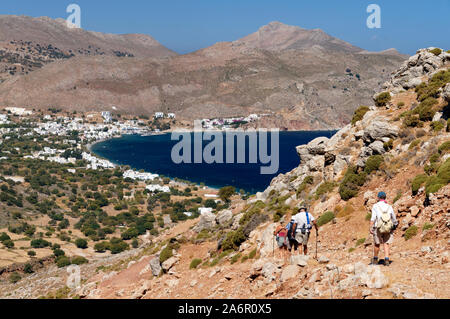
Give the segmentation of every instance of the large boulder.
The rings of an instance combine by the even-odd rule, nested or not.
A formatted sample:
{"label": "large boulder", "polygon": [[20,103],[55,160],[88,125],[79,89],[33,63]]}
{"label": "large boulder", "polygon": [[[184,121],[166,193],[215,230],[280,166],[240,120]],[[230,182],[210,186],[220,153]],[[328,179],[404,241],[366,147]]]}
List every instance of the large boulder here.
{"label": "large boulder", "polygon": [[200,219],[196,226],[192,229],[196,232],[200,232],[205,229],[209,230],[213,229],[216,225],[216,215],[210,212],[204,212],[200,217]]}
{"label": "large boulder", "polygon": [[386,152],[384,148],[384,143],[381,141],[377,140],[369,145],[368,147],[372,150],[372,154],[384,154]]}
{"label": "large boulder", "polygon": [[224,226],[226,225],[232,220],[233,216],[232,212],[229,210],[221,210],[217,215],[216,220],[219,225]]}
{"label": "large boulder", "polygon": [[443,89],[442,96],[445,100],[450,102],[450,83],[448,83]]}
{"label": "large boulder", "polygon": [[274,264],[270,262],[268,262],[263,265],[262,270],[261,272],[263,277],[266,278],[267,281],[270,282],[275,279],[275,275],[278,269],[278,267]]}
{"label": "large boulder", "polygon": [[371,143],[378,140],[382,140],[384,138],[393,138],[397,137],[399,132],[399,128],[391,123],[383,120],[373,120],[364,130],[363,140],[367,143]]}
{"label": "large boulder", "polygon": [[240,225],[240,221],[241,219],[244,215],[244,213],[240,213],[238,214],[233,217],[232,224],[232,230],[236,230],[238,229]]}
{"label": "large boulder", "polygon": [[324,155],[326,150],[329,139],[325,137],[319,137],[315,139],[308,143],[307,148],[309,154],[316,155]]}
{"label": "large boulder", "polygon": [[262,232],[259,241],[260,254],[262,258],[263,257],[269,256],[273,254],[275,247],[275,240],[273,234],[274,231],[276,227],[275,223],[268,225]]}
{"label": "large boulder", "polygon": [[155,256],[157,257],[152,258],[149,263],[153,276],[158,276],[160,273],[162,268],[161,267],[160,263],[159,256]]}
{"label": "large boulder", "polygon": [[333,170],[335,177],[342,173],[347,167],[349,162],[349,156],[337,155],[333,165]]}
{"label": "large boulder", "polygon": [[174,257],[171,257],[162,263],[162,269],[166,272],[172,268],[179,260],[177,257],[173,256]]}

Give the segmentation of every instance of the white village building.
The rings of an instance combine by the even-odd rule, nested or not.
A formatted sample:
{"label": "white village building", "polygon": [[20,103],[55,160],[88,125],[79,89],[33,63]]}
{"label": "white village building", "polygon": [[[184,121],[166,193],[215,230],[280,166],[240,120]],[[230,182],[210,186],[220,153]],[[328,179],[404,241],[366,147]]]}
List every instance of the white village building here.
{"label": "white village building", "polygon": [[146,185],[146,189],[151,192],[161,192],[168,193],[170,192],[170,188],[167,185],[163,186],[156,184],[152,184],[147,186]]}

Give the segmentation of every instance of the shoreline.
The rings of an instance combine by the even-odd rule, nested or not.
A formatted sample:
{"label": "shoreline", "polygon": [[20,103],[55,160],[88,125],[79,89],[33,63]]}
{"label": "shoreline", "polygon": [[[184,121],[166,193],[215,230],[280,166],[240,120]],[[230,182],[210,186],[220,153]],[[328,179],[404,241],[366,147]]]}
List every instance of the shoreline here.
{"label": "shoreline", "polygon": [[[125,136],[131,136],[135,135],[141,137],[164,135],[180,131],[180,128],[173,129],[148,135],[138,134],[122,134],[118,136],[107,138],[100,139],[85,145],[88,152],[95,156],[106,159],[107,160],[113,162],[109,159],[103,157],[99,155],[92,150],[92,147],[97,144],[107,141],[115,139],[123,138]],[[221,187],[217,187],[208,185],[204,182],[204,186],[200,186],[200,182],[196,182],[187,180],[185,182],[175,181],[176,178],[181,179],[178,177],[173,177],[162,175],[162,176],[170,179],[170,181],[179,184],[183,184],[187,186],[191,183],[200,188],[205,187],[210,190],[215,191],[219,191]],[[330,138],[340,130],[287,130],[278,132],[327,132],[334,133],[326,137]],[[232,131],[240,131],[238,130],[216,130],[212,129],[211,131],[217,131],[225,133]],[[194,133],[196,131],[192,130],[183,129],[184,132]],[[113,163],[118,166],[125,166],[118,163]],[[258,192],[251,192],[252,196]],[[137,170],[137,168],[130,167],[134,170]],[[237,189],[239,188],[234,185],[230,185],[233,186]],[[153,172],[144,171],[147,173],[151,173]],[[201,131],[209,131],[205,129]],[[161,178],[161,174],[157,174],[160,176]]]}

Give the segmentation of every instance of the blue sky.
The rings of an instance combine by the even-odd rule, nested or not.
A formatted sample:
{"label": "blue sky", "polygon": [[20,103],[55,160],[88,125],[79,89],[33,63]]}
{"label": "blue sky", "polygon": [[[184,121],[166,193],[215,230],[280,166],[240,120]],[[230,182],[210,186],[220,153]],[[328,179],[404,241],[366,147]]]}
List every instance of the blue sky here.
{"label": "blue sky", "polygon": [[[0,14],[59,17],[67,18],[66,8],[68,4],[75,3],[82,8],[82,27],[87,30],[112,33],[142,33],[150,35],[169,48],[180,53],[185,53],[209,46],[220,41],[233,41],[254,32],[260,27],[272,21],[277,21],[306,28],[319,28],[332,35],[367,50],[378,51],[394,47],[403,53],[412,54],[419,48],[433,46],[450,49],[450,0],[373,0],[369,1],[357,0],[222,0],[130,0],[126,1],[86,0],[15,0],[2,2],[0,6]],[[381,7],[381,29],[370,29],[366,27],[366,7],[373,2]]]}

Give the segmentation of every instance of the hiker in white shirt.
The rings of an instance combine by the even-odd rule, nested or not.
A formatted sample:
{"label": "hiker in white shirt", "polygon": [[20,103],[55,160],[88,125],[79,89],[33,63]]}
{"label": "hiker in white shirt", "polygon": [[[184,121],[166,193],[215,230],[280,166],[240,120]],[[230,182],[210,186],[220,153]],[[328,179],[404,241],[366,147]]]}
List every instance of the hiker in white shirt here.
{"label": "hiker in white shirt", "polygon": [[393,243],[393,233],[396,228],[398,224],[394,211],[391,205],[387,204],[386,199],[386,192],[378,192],[378,202],[372,206],[372,211],[370,225],[370,232],[373,236],[374,240],[374,255],[372,260],[372,264],[378,264],[378,256],[381,244],[383,244],[385,260],[384,258],[384,265],[389,267],[390,261],[389,257],[390,249],[389,245]]}
{"label": "hiker in white shirt", "polygon": [[307,245],[309,238],[310,232],[313,226],[314,226],[316,230],[316,234],[318,235],[318,228],[315,219],[311,213],[307,212],[307,207],[299,207],[299,213],[293,216],[292,218],[295,222],[297,226],[296,228],[295,239],[299,245],[302,245],[303,249],[303,254],[307,256]]}

